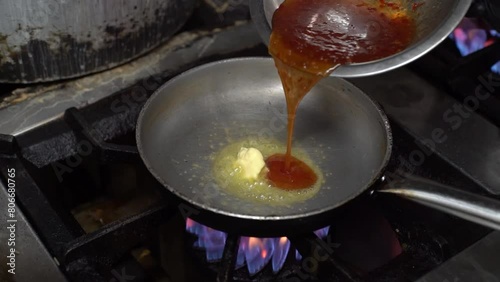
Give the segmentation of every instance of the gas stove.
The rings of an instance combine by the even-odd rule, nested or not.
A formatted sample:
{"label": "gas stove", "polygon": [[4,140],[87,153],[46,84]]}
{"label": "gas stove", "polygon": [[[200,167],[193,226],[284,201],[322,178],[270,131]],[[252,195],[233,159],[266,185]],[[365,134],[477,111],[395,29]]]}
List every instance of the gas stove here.
{"label": "gas stove", "polygon": [[[146,100],[160,85],[179,73],[201,64],[226,58],[269,55],[249,19],[244,3],[232,1],[229,9],[213,9],[213,5],[202,5],[186,28],[167,43],[145,56],[117,68],[82,78],[60,82],[25,86],[0,84],[0,176],[0,206],[7,207],[0,214],[2,225],[15,227],[0,232],[1,256],[0,281],[359,281],[497,281],[500,274],[495,262],[499,261],[500,233],[408,201],[387,196],[367,194],[349,204],[324,227],[317,230],[303,230],[273,238],[264,238],[258,234],[237,234],[211,228],[189,218],[190,211],[180,204],[150,175],[140,159],[135,142],[135,127],[139,112]],[[399,176],[416,175],[472,192],[500,199],[500,144],[498,136],[500,122],[498,92],[500,88],[500,77],[495,66],[500,59],[495,30],[464,19],[463,26],[432,52],[410,65],[381,75],[349,80],[380,103],[390,118],[395,141],[394,153],[389,166]],[[435,131],[442,131],[445,141],[434,142]],[[15,206],[8,203],[15,192]],[[4,242],[16,242],[13,247]],[[476,6],[474,13],[483,11]],[[14,268],[15,275],[6,271]]]}

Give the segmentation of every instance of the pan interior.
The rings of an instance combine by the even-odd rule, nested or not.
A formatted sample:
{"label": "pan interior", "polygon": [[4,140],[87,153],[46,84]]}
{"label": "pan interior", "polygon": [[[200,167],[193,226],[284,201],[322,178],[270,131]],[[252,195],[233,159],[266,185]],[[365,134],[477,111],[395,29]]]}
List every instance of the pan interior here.
{"label": "pan interior", "polygon": [[325,176],[325,184],[315,196],[308,200],[288,206],[275,206],[253,202],[225,193],[212,181],[200,180],[205,175],[211,175],[212,163],[208,157],[232,141],[251,136],[258,138],[274,138],[286,142],[286,106],[281,83],[272,60],[265,58],[249,58],[217,62],[194,69],[168,82],[149,100],[140,116],[137,137],[141,155],[150,170],[171,192],[196,205],[215,212],[238,217],[261,219],[292,219],[320,213],[334,208],[355,197],[371,185],[385,166],[390,150],[389,130],[385,117],[365,94],[344,80],[336,78],[326,78],[306,96],[299,108],[295,131],[294,145],[306,151],[320,168]]}

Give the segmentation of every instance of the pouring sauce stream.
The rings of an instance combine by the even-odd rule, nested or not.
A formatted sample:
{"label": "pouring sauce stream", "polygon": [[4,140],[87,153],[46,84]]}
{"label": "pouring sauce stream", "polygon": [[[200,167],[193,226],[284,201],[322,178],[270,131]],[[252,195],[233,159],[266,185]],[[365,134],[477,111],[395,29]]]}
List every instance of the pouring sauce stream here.
{"label": "pouring sauce stream", "polygon": [[292,156],[292,142],[296,115],[299,104],[309,91],[323,78],[330,75],[338,66],[372,61],[388,57],[405,49],[411,44],[416,32],[416,24],[406,9],[395,1],[341,0],[286,0],[275,12],[272,23],[273,29],[269,47],[269,51],[273,58],[283,85],[287,105],[288,123],[287,150],[286,154],[276,154],[265,160],[269,171],[266,177],[277,187],[289,190],[304,189],[314,184],[317,178],[313,171],[304,163]]}

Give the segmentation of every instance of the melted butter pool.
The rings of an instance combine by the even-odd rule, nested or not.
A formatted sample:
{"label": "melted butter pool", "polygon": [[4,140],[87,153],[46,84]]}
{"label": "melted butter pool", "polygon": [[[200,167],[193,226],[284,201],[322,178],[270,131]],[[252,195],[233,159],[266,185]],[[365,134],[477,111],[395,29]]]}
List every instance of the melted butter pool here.
{"label": "melted butter pool", "polygon": [[217,153],[213,155],[212,176],[219,188],[232,195],[252,201],[277,205],[288,205],[299,202],[302,202],[315,196],[324,183],[324,178],[318,166],[312,160],[306,152],[302,150],[298,146],[294,146],[293,155],[307,164],[315,172],[318,177],[318,181],[311,187],[307,189],[297,190],[283,190],[273,186],[266,180],[266,168],[263,169],[257,179],[252,181],[244,178],[244,175],[240,167],[236,165],[237,155],[241,147],[253,147],[259,150],[263,155],[265,159],[277,153],[283,153],[287,150],[285,144],[272,139],[256,138],[249,138],[242,140],[233,142],[223,148]]}

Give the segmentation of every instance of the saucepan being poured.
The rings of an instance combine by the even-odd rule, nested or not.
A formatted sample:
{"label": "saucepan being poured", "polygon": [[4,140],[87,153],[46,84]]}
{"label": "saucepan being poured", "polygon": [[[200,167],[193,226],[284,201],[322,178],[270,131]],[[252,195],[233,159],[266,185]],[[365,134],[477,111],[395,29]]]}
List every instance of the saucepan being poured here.
{"label": "saucepan being poured", "polygon": [[272,55],[289,66],[312,74],[324,76],[329,75],[336,67],[353,63],[363,63],[386,58],[406,49],[412,42],[416,34],[416,22],[412,14],[401,4],[393,2],[387,3],[383,1],[347,0],[286,0],[275,12],[273,18],[273,26],[269,48]]}
{"label": "saucepan being poured", "polygon": [[[327,58],[331,58],[328,53],[336,52],[332,48],[343,47],[335,50],[343,52],[344,48],[357,53],[357,57],[345,58],[347,64],[340,65],[330,76],[343,77],[362,77],[382,73],[402,66],[415,60],[431,50],[448,37],[463,18],[471,5],[472,0],[365,0],[343,1],[313,0],[309,1],[257,0],[249,2],[253,21],[264,42],[270,46],[272,30],[275,35],[277,30],[284,26],[288,30],[297,30],[290,36],[300,41],[307,40],[308,46],[296,45],[296,49],[301,49],[305,51],[308,47],[320,45],[316,50],[321,50]],[[396,25],[386,29],[387,17]],[[332,36],[343,41],[331,45]],[[278,20],[278,15],[287,13],[290,17],[281,17],[283,21]],[[395,31],[402,32],[396,37],[391,37],[390,33]],[[363,36],[367,38],[362,45],[356,45]],[[412,35],[410,42],[404,42],[408,35]],[[308,59],[309,54],[303,54],[303,61]],[[293,25],[301,25],[302,29],[296,29]],[[324,34],[325,29],[334,33]],[[371,52],[379,52],[377,57]],[[377,49],[384,46],[385,50]],[[365,53],[360,52],[364,47]],[[404,30],[405,26],[411,30]]]}

